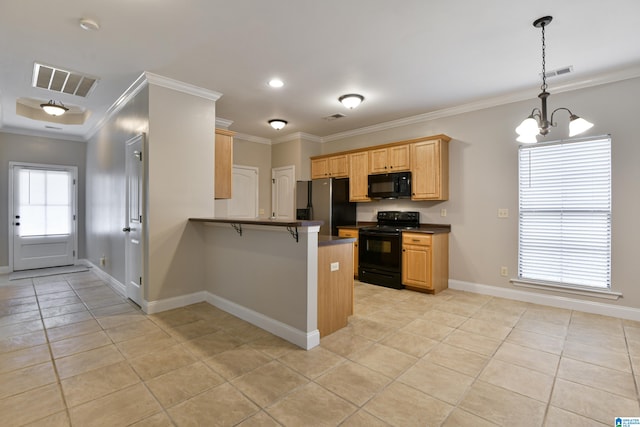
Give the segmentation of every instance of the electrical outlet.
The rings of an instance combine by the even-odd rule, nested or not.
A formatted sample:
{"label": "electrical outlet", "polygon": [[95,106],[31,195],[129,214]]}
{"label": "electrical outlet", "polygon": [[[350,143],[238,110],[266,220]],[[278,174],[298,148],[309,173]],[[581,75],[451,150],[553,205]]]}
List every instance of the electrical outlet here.
{"label": "electrical outlet", "polygon": [[508,218],[509,216],[509,210],[506,208],[499,208],[498,211],[498,218]]}
{"label": "electrical outlet", "polygon": [[508,276],[508,267],[504,266],[502,266],[500,270],[500,275],[504,277]]}
{"label": "electrical outlet", "polygon": [[440,214],[441,217],[446,217],[447,215],[447,210],[446,208],[442,208]]}
{"label": "electrical outlet", "polygon": [[330,271],[338,271],[339,269],[339,262],[332,262],[330,266]]}
{"label": "electrical outlet", "polygon": [[265,212],[264,208],[260,208],[259,211],[259,215],[264,215],[265,213]]}

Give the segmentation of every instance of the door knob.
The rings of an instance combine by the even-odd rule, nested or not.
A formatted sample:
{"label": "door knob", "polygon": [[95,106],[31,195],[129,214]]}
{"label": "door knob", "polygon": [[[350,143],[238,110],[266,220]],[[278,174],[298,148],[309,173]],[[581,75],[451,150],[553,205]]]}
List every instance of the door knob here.
{"label": "door knob", "polygon": [[124,232],[130,232],[131,230],[131,228],[130,227],[126,227],[121,230]]}

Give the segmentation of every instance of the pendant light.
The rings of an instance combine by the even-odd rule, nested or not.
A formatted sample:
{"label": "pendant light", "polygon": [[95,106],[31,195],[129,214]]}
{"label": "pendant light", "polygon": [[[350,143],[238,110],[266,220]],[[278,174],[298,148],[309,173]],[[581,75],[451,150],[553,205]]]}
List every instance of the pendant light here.
{"label": "pendant light", "polygon": [[68,108],[64,106],[61,102],[57,103],[52,100],[51,99],[48,103],[40,104],[40,106],[45,112],[46,113],[53,116],[58,116],[63,115],[67,110],[68,112]]}
{"label": "pendant light", "polygon": [[593,124],[578,116],[572,113],[568,108],[562,107],[555,109],[551,114],[550,121],[547,117],[547,98],[551,95],[547,90],[545,52],[546,48],[545,37],[545,27],[549,25],[552,20],[552,16],[546,16],[535,20],[532,25],[537,28],[541,28],[542,36],[542,83],[541,88],[542,92],[538,96],[541,101],[541,108],[534,108],[531,113],[516,129],[519,136],[516,140],[522,143],[537,143],[537,135],[547,135],[551,127],[555,127],[554,116],[556,112],[563,110],[569,112],[569,136],[571,137],[579,134],[591,128]]}

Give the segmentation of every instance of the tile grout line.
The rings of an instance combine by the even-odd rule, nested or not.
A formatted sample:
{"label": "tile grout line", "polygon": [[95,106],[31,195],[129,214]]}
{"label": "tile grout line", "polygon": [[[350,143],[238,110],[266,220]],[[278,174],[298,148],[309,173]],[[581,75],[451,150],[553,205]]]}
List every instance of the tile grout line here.
{"label": "tile grout line", "polygon": [[[33,287],[36,297],[36,301],[44,331],[50,358],[52,366],[54,370],[57,382],[56,382],[58,390],[62,399],[65,410],[66,415],[70,426],[72,426],[72,422],[69,408],[62,386],[57,364],[55,359],[53,353],[51,346],[51,342],[49,338],[48,328],[45,326],[44,319],[42,315],[42,308],[40,304],[40,299],[36,291],[36,285],[32,278]],[[66,280],[64,281],[71,287]],[[50,413],[47,417],[51,415]]]}

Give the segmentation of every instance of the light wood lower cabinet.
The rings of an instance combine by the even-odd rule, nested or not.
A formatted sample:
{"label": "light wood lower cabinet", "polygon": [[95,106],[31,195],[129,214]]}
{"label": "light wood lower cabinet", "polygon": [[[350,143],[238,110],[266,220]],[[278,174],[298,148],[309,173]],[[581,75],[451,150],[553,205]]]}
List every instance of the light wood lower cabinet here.
{"label": "light wood lower cabinet", "polygon": [[354,278],[358,278],[358,242],[359,230],[356,228],[351,229],[343,228],[338,229],[338,236],[341,237],[354,238],[357,240],[353,244],[353,260],[354,272],[353,274]]}
{"label": "light wood lower cabinet", "polygon": [[[321,338],[347,326],[348,317],[353,314],[354,290],[352,245],[347,243],[318,246],[318,328]],[[331,271],[331,263],[338,263],[338,270]]]}
{"label": "light wood lower cabinet", "polygon": [[404,232],[402,236],[402,283],[409,289],[426,292],[437,293],[448,287],[448,233],[431,234]]}

